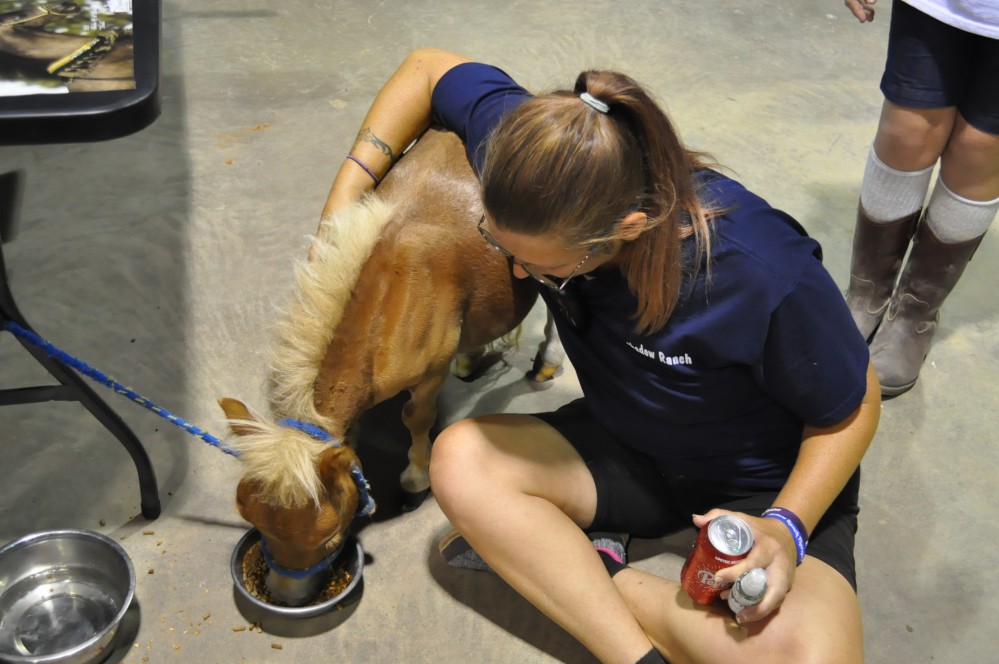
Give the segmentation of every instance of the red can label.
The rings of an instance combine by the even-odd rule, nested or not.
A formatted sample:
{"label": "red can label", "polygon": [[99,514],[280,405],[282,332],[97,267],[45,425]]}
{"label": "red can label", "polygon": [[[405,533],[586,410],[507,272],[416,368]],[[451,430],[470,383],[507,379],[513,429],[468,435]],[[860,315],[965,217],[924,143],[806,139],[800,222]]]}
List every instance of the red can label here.
{"label": "red can label", "polygon": [[715,573],[720,570],[732,566],[747,556],[754,543],[752,531],[746,522],[736,516],[724,515],[714,519],[701,529],[689,553],[681,571],[681,584],[684,591],[698,604],[710,604],[720,599],[721,592],[732,584],[718,584],[715,580]]}

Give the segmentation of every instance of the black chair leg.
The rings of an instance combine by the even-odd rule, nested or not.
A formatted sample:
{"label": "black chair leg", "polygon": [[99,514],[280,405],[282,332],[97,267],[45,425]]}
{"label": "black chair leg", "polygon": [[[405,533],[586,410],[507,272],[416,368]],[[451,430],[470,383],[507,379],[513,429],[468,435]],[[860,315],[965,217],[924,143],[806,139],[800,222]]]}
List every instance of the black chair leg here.
{"label": "black chair leg", "polygon": [[[157,518],[161,512],[161,508],[157,482],[152,465],[147,453],[138,438],[127,425],[83,380],[77,373],[44,354],[41,350],[22,342],[26,350],[55,378],[68,389],[70,395],[69,400],[79,401],[125,448],[135,464],[138,473],[141,511],[144,517],[151,520]],[[23,322],[14,321],[26,329],[31,328]]]}
{"label": "black chair leg", "polygon": [[[31,388],[0,391],[0,406],[12,404],[54,400],[77,400],[123,445],[135,464],[139,480],[141,512],[146,519],[155,519],[162,513],[156,478],[150,459],[140,441],[120,417],[91,389],[76,372],[51,358],[40,349],[18,338],[24,348],[64,387],[47,390]],[[28,330],[32,329],[18,309],[8,286],[2,248],[4,236],[9,240],[12,236],[19,180],[19,173],[0,174],[0,236],[0,329],[10,320]]]}

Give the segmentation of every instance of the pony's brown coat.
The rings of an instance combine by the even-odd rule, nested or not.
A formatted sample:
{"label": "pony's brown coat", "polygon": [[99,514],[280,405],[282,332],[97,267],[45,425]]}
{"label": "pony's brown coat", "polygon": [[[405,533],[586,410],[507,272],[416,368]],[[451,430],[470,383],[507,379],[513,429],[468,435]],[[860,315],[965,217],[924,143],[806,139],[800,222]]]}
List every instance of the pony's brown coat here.
{"label": "pony's brown coat", "polygon": [[[297,266],[296,293],[283,315],[272,354],[269,388],[273,419],[289,417],[316,424],[342,442],[361,412],[406,390],[412,395],[402,414],[411,435],[410,463],[402,477],[403,488],[415,494],[428,488],[429,430],[436,417],[436,399],[456,352],[476,349],[508,333],[519,324],[536,300],[536,286],[513,278],[508,260],[482,240],[475,227],[482,213],[478,187],[460,142],[454,135],[430,130],[394,168],[371,197],[339,213],[323,225],[314,248],[315,260]],[[357,506],[357,492],[350,483],[328,476],[336,467],[343,476],[356,457],[347,446],[338,451],[339,465],[322,463],[331,448],[304,433],[249,414],[245,406],[234,400],[221,400],[236,436],[231,442],[245,464],[238,494],[240,512],[269,539],[290,531],[279,522],[296,522],[293,539],[270,547],[277,561],[288,566],[305,566],[322,558],[322,552],[306,549],[338,540],[350,519],[343,514],[344,502]],[[341,532],[304,532],[327,507],[347,518],[327,520],[327,527]],[[336,496],[328,495],[331,482],[336,486]],[[312,520],[300,519],[305,510]]]}

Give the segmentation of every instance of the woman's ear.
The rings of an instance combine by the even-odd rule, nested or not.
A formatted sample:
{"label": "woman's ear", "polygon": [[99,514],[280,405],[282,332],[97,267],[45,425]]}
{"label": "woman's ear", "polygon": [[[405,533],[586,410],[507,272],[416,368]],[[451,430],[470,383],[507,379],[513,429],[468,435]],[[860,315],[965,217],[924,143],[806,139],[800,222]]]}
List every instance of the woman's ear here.
{"label": "woman's ear", "polygon": [[638,238],[648,227],[646,213],[641,211],[633,211],[622,218],[618,225],[616,232],[617,237],[624,241],[632,241]]}

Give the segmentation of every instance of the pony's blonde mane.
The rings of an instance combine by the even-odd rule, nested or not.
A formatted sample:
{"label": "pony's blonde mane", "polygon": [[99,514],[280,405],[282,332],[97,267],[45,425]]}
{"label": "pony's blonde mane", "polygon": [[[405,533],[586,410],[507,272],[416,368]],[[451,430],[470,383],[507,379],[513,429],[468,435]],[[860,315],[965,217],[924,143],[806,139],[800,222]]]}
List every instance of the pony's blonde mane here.
{"label": "pony's blonde mane", "polygon": [[316,411],[314,400],[314,387],[322,361],[333,338],[364,264],[368,259],[394,209],[393,205],[370,195],[360,202],[336,213],[324,222],[313,246],[313,261],[299,261],[296,267],[296,291],[277,326],[276,335],[270,358],[270,396],[272,411],[282,416],[298,418],[330,428],[331,423]]}
{"label": "pony's blonde mane", "polygon": [[[360,274],[394,209],[393,205],[372,195],[362,201],[340,211],[324,221],[313,246],[313,261],[299,261],[295,268],[296,284],[295,293],[280,316],[269,360],[269,388],[272,413],[277,417],[290,417],[318,425],[329,431],[337,425],[318,412],[314,400],[314,387],[322,361],[332,340]],[[259,420],[233,422],[242,432],[230,442],[243,462],[243,478],[261,485],[260,496],[276,506],[292,508],[318,502],[323,486],[317,472],[317,460],[327,445],[298,430]]]}

